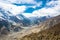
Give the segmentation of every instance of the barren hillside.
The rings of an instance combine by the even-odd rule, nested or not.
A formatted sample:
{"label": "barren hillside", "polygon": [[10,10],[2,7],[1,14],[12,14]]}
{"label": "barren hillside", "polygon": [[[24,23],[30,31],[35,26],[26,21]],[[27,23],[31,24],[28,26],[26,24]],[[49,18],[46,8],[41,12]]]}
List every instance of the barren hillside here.
{"label": "barren hillside", "polygon": [[[24,32],[22,35],[24,34],[25,36],[22,37],[22,38],[20,37],[21,35],[17,35],[17,36],[15,36],[15,37],[13,36],[14,37],[14,40],[60,40],[60,23],[58,21],[60,21],[58,20],[60,18],[60,16],[53,18],[52,19],[55,19],[51,21],[51,19],[49,19],[50,20],[51,24],[47,26],[47,25],[49,22],[46,23],[45,21],[42,26],[40,27],[40,24],[39,27],[33,28],[31,30],[28,30],[28,32]],[[55,23],[55,21],[54,20],[56,20],[57,22]],[[55,26],[54,24],[56,24]],[[50,26],[48,27],[48,26]],[[47,20],[48,21],[48,20]],[[56,23],[57,23],[57,24]],[[45,25],[44,24],[45,24]],[[54,25],[54,26],[53,25]],[[42,31],[41,31],[42,30]]]}
{"label": "barren hillside", "polygon": [[22,30],[21,32],[17,32],[12,34],[9,34],[4,36],[4,35],[0,37],[0,40],[60,40],[60,16],[58,16],[53,18],[52,18],[45,21],[38,25],[38,26],[27,29]]}
{"label": "barren hillside", "polygon": [[60,23],[58,24],[53,27],[42,31],[37,33],[33,33],[29,35],[24,36],[21,40],[60,40]]}

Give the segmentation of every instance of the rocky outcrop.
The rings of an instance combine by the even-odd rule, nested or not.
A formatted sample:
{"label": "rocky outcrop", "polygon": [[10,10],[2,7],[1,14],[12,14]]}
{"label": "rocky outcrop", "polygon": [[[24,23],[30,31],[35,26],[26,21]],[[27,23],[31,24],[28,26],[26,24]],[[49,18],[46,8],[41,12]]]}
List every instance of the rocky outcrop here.
{"label": "rocky outcrop", "polygon": [[0,39],[4,40],[54,40],[60,40],[60,24],[59,26],[60,22],[60,16],[56,16],[56,17],[51,18],[43,22],[41,22],[37,27],[37,25],[30,28],[29,29],[25,29],[20,32],[15,33],[7,35],[6,38],[6,39],[5,38],[5,37],[2,39],[1,37]]}

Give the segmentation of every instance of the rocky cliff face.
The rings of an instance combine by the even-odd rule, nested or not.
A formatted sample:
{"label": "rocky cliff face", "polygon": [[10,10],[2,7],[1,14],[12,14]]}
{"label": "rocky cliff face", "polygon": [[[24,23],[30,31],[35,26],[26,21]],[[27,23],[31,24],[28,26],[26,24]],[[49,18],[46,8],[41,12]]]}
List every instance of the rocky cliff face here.
{"label": "rocky cliff face", "polygon": [[11,34],[7,34],[9,35],[3,37],[2,35],[3,38],[0,37],[1,40],[60,40],[60,16],[55,16],[57,17],[52,18],[40,23],[38,26],[31,27],[30,29],[25,29],[20,32],[15,33]]}

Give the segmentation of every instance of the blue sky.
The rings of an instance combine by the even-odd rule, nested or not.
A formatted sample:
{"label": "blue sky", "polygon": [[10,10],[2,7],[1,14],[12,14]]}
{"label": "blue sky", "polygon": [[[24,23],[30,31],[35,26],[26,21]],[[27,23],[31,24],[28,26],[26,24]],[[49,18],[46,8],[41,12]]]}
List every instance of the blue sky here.
{"label": "blue sky", "polygon": [[[14,1],[10,0],[7,0],[3,1],[5,0],[0,0],[0,8],[1,6],[4,10],[5,8],[5,11],[9,11],[10,12],[14,15],[21,14],[23,14],[28,17],[33,16],[35,15],[36,16],[40,16],[38,17],[43,16],[48,16],[49,15],[53,17],[54,16],[60,15],[60,0],[12,0]],[[29,15],[30,16],[28,16],[28,15]]]}
{"label": "blue sky", "polygon": [[[23,12],[27,13],[31,13],[35,10],[41,9],[41,8],[45,7],[47,0],[33,0],[36,1],[38,3],[42,2],[42,4],[38,6],[36,6],[36,8],[29,7]],[[36,4],[30,4],[24,3],[26,4],[21,4],[13,3],[14,5],[19,6],[25,5],[26,6],[34,6]],[[49,3],[51,0],[48,0]]]}

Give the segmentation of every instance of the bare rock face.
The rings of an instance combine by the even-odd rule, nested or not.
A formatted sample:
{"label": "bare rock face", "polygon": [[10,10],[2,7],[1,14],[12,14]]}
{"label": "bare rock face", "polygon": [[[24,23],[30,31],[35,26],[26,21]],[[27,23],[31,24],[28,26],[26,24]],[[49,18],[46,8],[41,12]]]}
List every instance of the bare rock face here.
{"label": "bare rock face", "polygon": [[[37,25],[32,27],[28,29],[25,29],[19,32],[16,32],[12,34],[10,34],[0,37],[1,40],[60,40],[60,16],[56,16],[58,17],[54,17],[43,22],[41,22],[37,27]],[[2,37],[3,37],[3,38],[2,39]]]}

